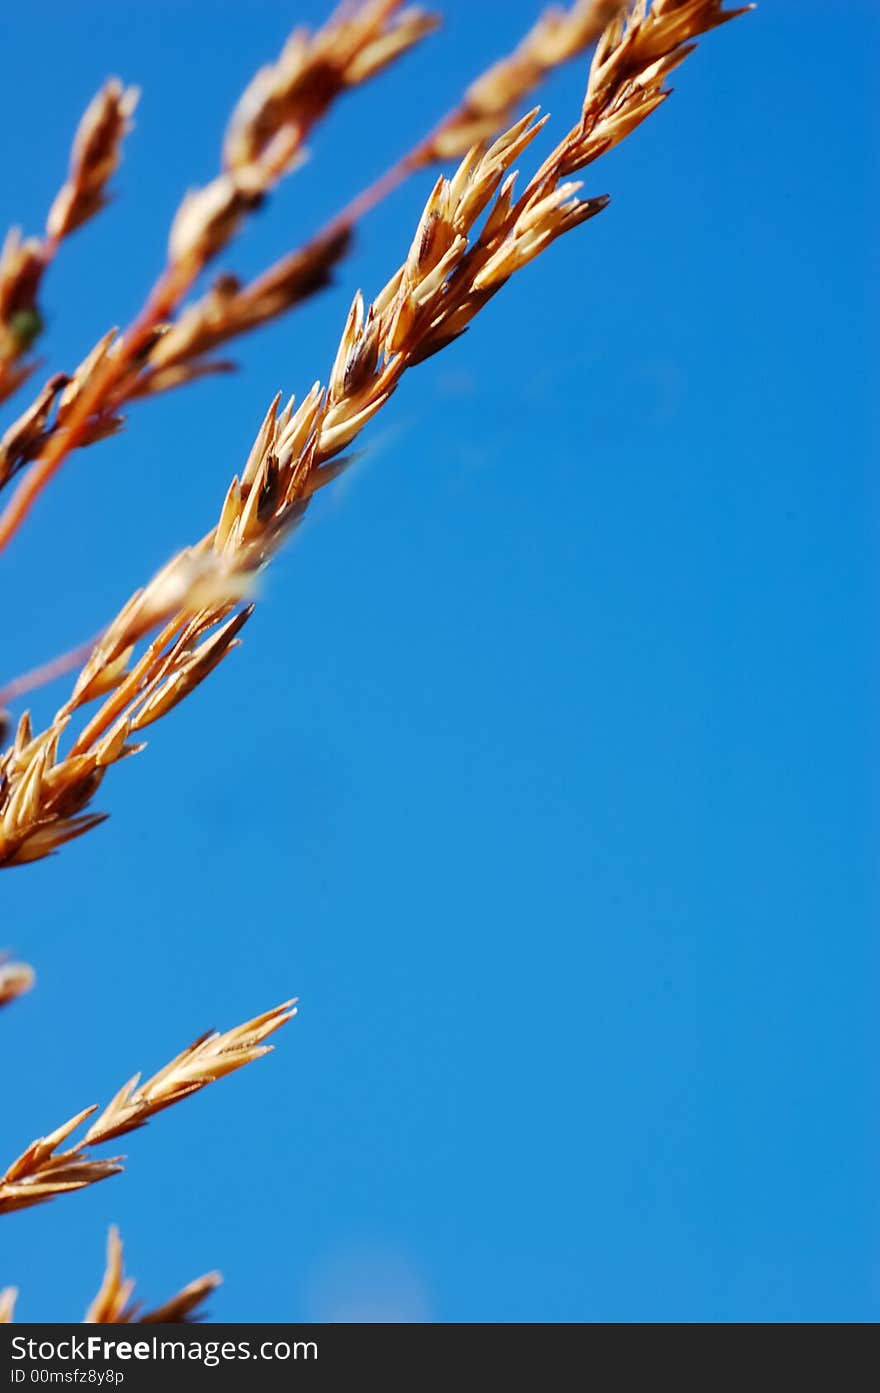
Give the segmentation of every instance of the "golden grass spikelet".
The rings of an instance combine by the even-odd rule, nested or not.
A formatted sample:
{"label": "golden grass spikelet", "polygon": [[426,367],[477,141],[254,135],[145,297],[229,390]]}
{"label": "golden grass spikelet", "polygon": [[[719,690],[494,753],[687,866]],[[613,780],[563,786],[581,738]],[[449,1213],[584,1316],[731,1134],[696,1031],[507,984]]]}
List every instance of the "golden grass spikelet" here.
{"label": "golden grass spikelet", "polygon": [[[227,583],[245,586],[302,517],[314,494],[339,472],[338,458],[396,390],[406,371],[455,341],[503,285],[561,235],[601,212],[608,200],[579,197],[581,184],[569,179],[628,134],[665,98],[664,76],[693,50],[691,39],[731,17],[718,0],[666,0],[651,13],[638,3],[625,21],[616,18],[599,40],[579,121],[557,144],[517,198],[512,167],[544,125],[531,111],[492,142],[474,145],[451,177],[440,176],[430,195],[404,262],[367,309],[360,293],[353,301],[325,389],[317,382],[301,403],[272,403],[242,473],[229,486],[216,528],[173,561],[123,608],[95,649],[68,702],[40,736],[20,728],[15,744],[0,760],[0,866],[39,858],[95,824],[84,813],[108,767],[140,748],[129,739],[182,701],[230,651],[251,611],[235,611],[231,594],[194,612],[195,601],[183,601],[139,660],[129,667],[130,649],[144,631],[144,612],[159,623],[165,616],[164,605],[151,602],[170,574],[213,557]],[[59,742],[74,712],[96,693],[109,693],[65,757],[59,758]]]}
{"label": "golden grass spikelet", "polygon": [[248,85],[232,116],[223,145],[224,168],[238,178],[244,177],[256,184],[276,178],[301,154],[304,136],[340,94],[376,75],[438,26],[438,18],[414,7],[399,13],[401,0],[370,0],[356,5],[342,5],[314,35],[304,28],[293,31],[276,62],[261,69]]}
{"label": "golden grass spikelet", "polygon": [[[135,88],[124,88],[118,80],[110,79],[93,99],[81,120],[73,142],[68,175],[48,214],[45,239],[32,238],[22,241],[19,230],[13,228],[7,236],[0,259],[0,402],[10,395],[33,371],[37,363],[22,361],[44,326],[37,299],[43,277],[63,239],[93,216],[107,203],[106,186],[120,163],[123,140],[129,131],[138,96]],[[0,465],[0,485],[5,481]]]}
{"label": "golden grass spikelet", "polygon": [[122,1242],[117,1225],[111,1225],[108,1233],[105,1270],[99,1290],[87,1309],[84,1318],[84,1323],[128,1323],[133,1315],[131,1300],[135,1285],[134,1279],[127,1279],[124,1274]]}
{"label": "golden grass spikelet", "polygon": [[123,1262],[123,1247],[118,1228],[113,1224],[108,1232],[106,1267],[100,1289],[86,1311],[84,1323],[182,1323],[201,1318],[199,1309],[211,1293],[221,1284],[222,1278],[218,1272],[208,1273],[190,1283],[168,1301],[153,1310],[144,1312],[141,1303],[132,1301],[135,1284],[134,1280],[125,1277]]}
{"label": "golden grass spikelet", "polygon": [[[266,1038],[297,1014],[294,998],[223,1034],[212,1031],[205,1034],[143,1084],[136,1074],[100,1113],[96,1105],[84,1109],[47,1136],[33,1141],[0,1178],[0,1215],[51,1200],[61,1194],[84,1188],[123,1170],[120,1156],[93,1160],[90,1150],[144,1126],[154,1115],[271,1051],[273,1046],[265,1044]],[[90,1117],[94,1119],[81,1139],[66,1150],[58,1150]]]}
{"label": "golden grass spikelet", "polygon": [[12,1323],[14,1316],[14,1312],[18,1294],[18,1289],[14,1287],[8,1287],[0,1290],[0,1323]]}
{"label": "golden grass spikelet", "polygon": [[[93,347],[72,375],[54,374],[31,404],[0,438],[0,488],[31,460],[39,457],[42,447],[67,426],[81,396],[92,391],[98,379],[119,352],[120,346],[117,329],[112,329]],[[82,427],[77,444],[86,446],[115,433],[122,426],[122,418],[109,409],[96,415]]]}
{"label": "golden grass spikelet", "polygon": [[221,369],[227,365],[204,362],[204,356],[223,343],[259,327],[305,301],[331,283],[333,270],[348,250],[353,232],[346,226],[318,236],[303,248],[293,251],[243,287],[234,275],[221,275],[203,296],[184,308],[178,318],[158,340],[138,378],[131,396],[145,396],[184,384],[205,371]]}
{"label": "golden grass spikelet", "polygon": [[131,128],[131,120],[140,94],[135,87],[125,88],[116,78],[109,80],[93,99],[80,122],[72,148],[68,177],[51,208],[47,221],[47,232],[52,241],[60,240],[97,213],[107,203],[106,186],[119,165],[123,140]]}
{"label": "golden grass spikelet", "polygon": [[512,53],[493,65],[470,85],[463,100],[411,154],[408,161],[415,166],[463,156],[472,145],[481,140],[490,138],[500,129],[512,122],[517,108],[541,84],[551,71],[581,55],[625,8],[625,0],[577,0],[567,11],[554,6],[546,10]]}
{"label": "golden grass spikelet", "polygon": [[224,1033],[208,1031],[143,1084],[136,1075],[125,1085],[90,1126],[83,1140],[83,1146],[96,1146],[120,1137],[145,1125],[154,1115],[195,1092],[270,1052],[274,1047],[263,1042],[297,1013],[295,999],[291,999],[257,1017]]}
{"label": "golden grass spikelet", "polygon": [[204,1313],[199,1309],[208,1298],[222,1283],[222,1275],[214,1270],[189,1283],[162,1305],[137,1315],[137,1323],[146,1324],[184,1323],[201,1320]]}
{"label": "golden grass spikelet", "polygon": [[36,981],[36,977],[33,969],[29,964],[5,960],[0,954],[0,1008],[7,1005],[32,989]]}
{"label": "golden grass spikelet", "polygon": [[49,380],[36,398],[7,430],[0,439],[0,486],[7,481],[32,458],[39,454],[40,448],[51,433],[50,419],[58,398],[70,380],[64,374],[58,374]]}
{"label": "golden grass spikelet", "polygon": [[397,15],[402,0],[363,0],[360,4],[342,6],[315,35],[304,29],[294,30],[276,63],[260,70],[245,90],[231,118],[223,148],[223,172],[210,184],[186,197],[174,220],[169,237],[169,263],[188,270],[200,269],[220,251],[234,233],[243,214],[258,203],[267,191],[304,158],[306,136],[343,92],[370,79],[436,28],[436,18],[414,8]]}
{"label": "golden grass spikelet", "polygon": [[0,1214],[30,1207],[54,1198],[60,1194],[80,1189],[121,1171],[120,1157],[93,1161],[86,1157],[81,1146],[75,1146],[65,1151],[58,1150],[71,1134],[98,1109],[93,1106],[80,1112],[49,1134],[32,1142],[0,1178]]}
{"label": "golden grass spikelet", "polygon": [[16,328],[13,321],[17,315],[36,312],[36,295],[46,263],[46,252],[42,242],[34,237],[23,239],[19,228],[13,227],[6,235],[0,255],[0,324],[4,337],[0,340],[4,355],[14,355],[30,345],[32,338],[24,342],[24,324]]}
{"label": "golden grass spikelet", "polygon": [[6,236],[0,255],[0,403],[12,394],[34,371],[37,362],[26,360],[26,355],[43,328],[37,301],[38,291],[47,263],[44,245],[37,237],[23,240],[19,228],[12,228]]}

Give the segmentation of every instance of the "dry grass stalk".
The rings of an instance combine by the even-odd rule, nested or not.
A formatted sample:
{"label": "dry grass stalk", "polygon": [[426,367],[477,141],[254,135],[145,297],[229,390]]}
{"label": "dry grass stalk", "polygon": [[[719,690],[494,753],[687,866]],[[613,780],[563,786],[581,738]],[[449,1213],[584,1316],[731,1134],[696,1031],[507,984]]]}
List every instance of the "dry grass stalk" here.
{"label": "dry grass stalk", "polygon": [[[113,410],[107,410],[103,428],[86,432],[79,443],[84,445],[118,430],[122,420],[115,413],[124,403],[165,391],[234,366],[210,356],[218,347],[292,309],[331,283],[333,269],[346,252],[357,220],[410,174],[437,162],[462,155],[475,140],[490,137],[508,125],[517,106],[544,80],[550,71],[582,54],[596,39],[605,25],[625,8],[625,0],[577,0],[569,11],[548,8],[510,56],[497,62],[471,85],[463,100],[432,131],[303,247],[288,254],[243,287],[235,276],[223,273],[201,297],[181,310],[175,319],[163,325],[161,334],[113,391]],[[247,153],[258,144],[250,125],[265,126],[265,119],[254,121],[254,111],[277,104],[278,85],[291,86],[291,69],[297,70],[293,91],[303,88],[302,57],[309,47],[300,33],[293,36],[278,64],[259,73],[242,102],[227,137],[228,156],[246,168]],[[54,398],[49,385],[25,415],[33,417],[35,429],[22,436],[20,420],[0,442],[0,485],[36,456],[61,421],[46,429]],[[391,44],[385,63],[424,34],[434,21],[417,13],[400,22],[387,37]],[[322,30],[314,44],[317,55],[329,46]],[[79,368],[71,381],[79,385],[84,368]],[[365,65],[360,53],[357,72]]]}
{"label": "dry grass stalk", "polygon": [[34,370],[36,363],[25,358],[43,327],[37,298],[44,275],[62,241],[105,206],[107,185],[119,164],[123,140],[129,129],[139,93],[133,88],[125,89],[117,79],[110,79],[94,97],[79,124],[72,147],[68,176],[49,212],[44,239],[30,238],[24,241],[16,228],[8,234],[0,259],[0,402],[10,395]]}
{"label": "dry grass stalk", "polygon": [[238,104],[225,139],[222,170],[209,184],[184,196],[170,228],[166,266],[134,321],[120,338],[113,330],[96,345],[70,379],[59,378],[45,390],[34,420],[22,428],[21,420],[0,443],[0,488],[28,462],[33,462],[0,519],[0,549],[10,541],[34,502],[72,450],[114,432],[121,423],[119,408],[140,390],[139,375],[144,362],[203,269],[231,240],[246,215],[260,204],[272,187],[304,157],[306,137],[339,96],[382,71],[434,28],[435,18],[414,7],[397,15],[402,0],[365,0],[341,7],[318,32],[295,31],[277,62],[258,73]]}
{"label": "dry grass stalk", "polygon": [[[47,729],[35,736],[25,715],[13,744],[0,761],[0,865],[35,860],[94,826],[102,816],[85,812],[108,767],[142,748],[132,739],[188,696],[232,648],[251,611],[234,603],[306,510],[313,494],[340,471],[340,456],[394,392],[406,371],[457,339],[507,280],[560,236],[601,211],[608,200],[578,197],[581,183],[569,179],[627,136],[666,98],[665,78],[692,51],[694,38],[743,11],[724,11],[721,0],[657,0],[650,13],[641,2],[605,29],[595,52],[580,118],[516,198],[511,167],[542,126],[531,113],[493,143],[474,146],[451,178],[440,178],[433,189],[405,261],[368,309],[356,295],[326,388],[316,384],[300,404],[273,402],[241,473],[231,483],[216,526],[197,545],[181,553],[121,610],[85,664],[71,696]],[[59,741],[78,709],[97,697],[104,700],[62,758]],[[135,643],[157,624],[164,626],[139,658],[133,661]]]}
{"label": "dry grass stalk", "polygon": [[140,1302],[131,1301],[136,1283],[125,1276],[123,1262],[123,1247],[118,1229],[114,1224],[108,1232],[106,1267],[101,1287],[88,1308],[84,1318],[85,1323],[181,1323],[200,1318],[199,1308],[211,1293],[221,1284],[222,1278],[217,1272],[207,1274],[190,1283],[163,1305],[153,1310],[144,1312]]}
{"label": "dry grass stalk", "polygon": [[0,1007],[5,1006],[32,989],[35,983],[35,974],[33,968],[27,963],[6,961],[0,955]]}
{"label": "dry grass stalk", "polygon": [[[325,287],[350,243],[353,229],[359,218],[411,174],[436,162],[462,156],[477,139],[490,138],[511,122],[516,109],[553,69],[576,58],[593,44],[607,23],[624,9],[624,0],[577,0],[570,10],[547,9],[511,55],[497,62],[472,84],[462,101],[385,174],[358,197],[306,245],[288,254],[244,286],[227,272],[168,324],[117,398],[115,405],[164,391],[233,366],[208,356],[223,344],[283,314]],[[247,113],[262,92],[269,99],[285,69],[284,55],[277,66],[258,75],[238,111]],[[241,159],[256,141],[238,117],[233,123],[226,146]],[[395,43],[411,35],[411,23],[398,26]],[[14,438],[0,445],[0,462],[4,449],[15,459]],[[289,46],[296,55],[302,51],[302,40],[295,35]],[[18,468],[34,454],[30,442],[28,451],[18,456]]]}
{"label": "dry grass stalk", "polygon": [[246,89],[232,117],[224,143],[223,160],[226,171],[251,179],[254,171],[265,170],[268,184],[279,167],[288,168],[299,156],[304,136],[342,92],[374,77],[436,27],[438,20],[414,6],[397,15],[400,0],[369,0],[359,5],[342,5],[324,27],[313,35],[301,27],[290,36],[277,62],[260,70]]}
{"label": "dry grass stalk", "polygon": [[0,1323],[9,1323],[13,1322],[15,1306],[18,1294],[17,1288],[13,1287],[8,1287],[0,1290]]}
{"label": "dry grass stalk", "polygon": [[[157,394],[234,366],[210,356],[218,347],[294,308],[330,283],[334,267],[346,253],[357,220],[410,174],[436,162],[463,155],[475,140],[493,136],[508,124],[516,108],[553,69],[583,53],[596,39],[606,24],[624,9],[624,0],[577,0],[568,12],[553,8],[544,13],[510,56],[497,62],[471,85],[463,100],[432,131],[303,247],[289,253],[245,286],[226,272],[193,303],[183,307],[114,387],[100,423],[96,420],[77,443],[85,445],[114,432],[123,424],[118,409],[127,402]],[[295,112],[303,103],[303,94],[321,88],[320,62],[341,40],[333,21],[311,41],[301,30],[293,35],[277,64],[258,73],[239,105],[226,138],[227,162],[248,181],[254,181],[248,162],[263,154],[271,113],[286,109],[290,131],[303,121]],[[95,365],[91,357],[69,379],[55,378],[0,441],[0,487],[36,456],[69,416],[70,392],[82,390],[84,373]],[[410,11],[369,47],[357,49],[367,27],[371,36],[380,17],[376,10],[349,21],[344,53],[355,53],[354,73],[360,81],[381,56],[383,66],[433,27],[433,18]],[[51,421],[53,403],[66,388],[68,410]],[[333,60],[350,86],[352,67],[342,56]],[[217,180],[195,199],[215,203]]]}
{"label": "dry grass stalk", "polygon": [[[158,1113],[273,1050],[263,1042],[296,1014],[295,1001],[291,1000],[223,1034],[209,1031],[143,1084],[136,1074],[99,1114],[97,1106],[88,1107],[46,1136],[33,1141],[0,1178],[0,1214],[26,1208],[104,1180],[122,1169],[120,1156],[93,1160],[91,1150],[140,1128]],[[59,1150],[72,1134],[90,1118],[94,1119],[80,1140],[65,1150]]]}

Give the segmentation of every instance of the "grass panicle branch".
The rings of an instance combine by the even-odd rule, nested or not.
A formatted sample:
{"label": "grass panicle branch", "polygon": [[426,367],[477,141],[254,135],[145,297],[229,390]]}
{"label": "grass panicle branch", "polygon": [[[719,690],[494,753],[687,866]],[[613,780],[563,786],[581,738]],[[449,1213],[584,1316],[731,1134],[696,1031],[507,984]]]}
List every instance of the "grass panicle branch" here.
{"label": "grass panicle branch", "polygon": [[462,158],[473,143],[492,138],[514,121],[519,106],[555,69],[583,54],[597,39],[606,25],[623,11],[626,0],[576,0],[568,11],[553,7],[545,11],[511,54],[495,63],[473,82],[463,98],[438,124],[342,210],[304,246],[285,256],[244,287],[231,275],[222,275],[208,291],[186,308],[157,345],[141,372],[138,396],[161,391],[209,371],[223,370],[230,365],[207,356],[223,344],[261,325],[299,303],[329,282],[333,268],[346,252],[355,227],[362,217],[410,176],[434,164]]}
{"label": "grass panicle branch", "polygon": [[0,550],[11,540],[38,497],[73,449],[115,432],[121,425],[120,408],[137,392],[141,365],[207,264],[225,248],[249,213],[261,204],[272,188],[304,158],[305,142],[312,129],[341,95],[378,74],[435,28],[434,17],[415,7],[398,14],[402,0],[363,0],[360,4],[342,6],[315,34],[300,29],[292,35],[277,62],[259,71],[238,103],[225,138],[221,171],[209,184],[184,196],[170,227],[166,265],[132,324],[121,336],[112,330],[97,343],[71,378],[53,378],[38,401],[0,442],[0,488],[29,463],[0,519]]}
{"label": "grass panicle branch", "polygon": [[[138,97],[136,88],[124,88],[118,80],[110,79],[95,96],[80,121],[71,151],[68,175],[49,212],[44,237],[23,239],[15,227],[8,233],[0,258],[0,402],[12,394],[34,371],[38,361],[26,357],[44,327],[38,299],[43,278],[62,241],[99,211],[107,203],[107,185],[119,165],[124,137],[128,133]],[[4,478],[0,464],[0,483]]]}
{"label": "grass panicle branch", "polygon": [[[105,1270],[99,1290],[85,1312],[84,1323],[147,1324],[191,1323],[202,1319],[204,1303],[223,1281],[219,1272],[211,1272],[191,1282],[160,1306],[144,1312],[141,1302],[132,1300],[136,1282],[125,1275],[123,1263],[123,1246],[117,1226],[111,1225],[108,1235]],[[0,1290],[0,1323],[13,1323],[18,1290],[13,1287]]]}
{"label": "grass panicle branch", "polygon": [[518,110],[555,69],[584,54],[600,36],[626,10],[626,0],[577,0],[567,11],[555,6],[544,11],[511,54],[499,60],[472,82],[460,103],[455,107],[399,161],[398,168],[408,171],[424,168],[436,163],[463,158],[471,147],[483,140],[491,140],[499,131],[515,122]]}
{"label": "grass panicle branch", "polygon": [[[131,1078],[100,1113],[96,1105],[83,1110],[46,1136],[33,1141],[0,1177],[0,1214],[31,1207],[70,1192],[81,1189],[122,1171],[120,1156],[93,1159],[92,1150],[144,1126],[156,1114],[270,1052],[273,1047],[264,1041],[296,1014],[295,1000],[290,1000],[225,1033],[207,1032],[144,1083],[137,1075]],[[64,1149],[65,1142],[86,1122],[90,1123],[79,1141]]]}
{"label": "grass panicle branch", "polygon": [[[624,9],[624,0],[576,0],[569,10],[547,9],[511,55],[495,63],[472,84],[462,101],[401,159],[300,248],[289,253],[243,286],[235,275],[223,272],[201,296],[164,320],[151,343],[116,383],[103,410],[104,421],[94,420],[78,443],[84,446],[119,430],[121,406],[230,368],[233,364],[211,356],[218,347],[298,306],[330,283],[334,269],[347,250],[357,221],[408,176],[441,160],[461,157],[475,140],[492,138],[512,120],[516,109],[553,69],[576,58],[595,42],[604,25]],[[226,137],[226,160],[232,170],[248,171],[248,160],[262,155],[271,115],[286,110],[289,130],[303,124],[303,94],[322,87],[325,101],[331,83],[317,77],[322,56],[339,48],[341,33],[332,21],[310,42],[302,30],[293,34],[278,63],[259,72],[239,104]],[[52,436],[64,430],[71,394],[79,395],[93,363],[88,357],[71,378],[54,378],[0,442],[0,487],[44,450]],[[384,54],[382,67],[422,37],[434,24],[432,17],[410,10],[385,34],[374,37],[371,64]],[[362,12],[352,33],[372,36],[387,7]],[[362,80],[369,47],[357,51],[354,72]],[[198,196],[205,202],[217,201],[210,185]],[[350,32],[345,51],[354,49]],[[342,67],[352,81],[352,66]]]}
{"label": "grass panicle branch", "polygon": [[[70,697],[47,728],[35,736],[27,716],[21,718],[14,743],[0,759],[0,864],[16,864],[41,858],[96,825],[102,816],[86,811],[108,768],[142,748],[137,736],[186,698],[232,649],[252,610],[246,601],[255,576],[305,513],[313,496],[344,467],[343,453],[396,390],[405,373],[457,339],[510,278],[557,239],[603,210],[606,198],[580,198],[581,182],[573,178],[634,131],[667,97],[666,77],[692,52],[695,38],[740,13],[724,10],[721,0],[658,0],[650,10],[639,0],[625,18],[612,19],[597,44],[580,116],[517,196],[513,165],[545,124],[530,113],[493,142],[474,145],[451,177],[437,179],[403,263],[369,307],[356,295],[325,387],[317,382],[300,403],[273,401],[241,472],[232,481],[213,530],[178,555],[123,607],[86,661]],[[97,698],[101,703],[62,756],[60,742],[77,712]],[[138,658],[135,645],[159,628]]]}

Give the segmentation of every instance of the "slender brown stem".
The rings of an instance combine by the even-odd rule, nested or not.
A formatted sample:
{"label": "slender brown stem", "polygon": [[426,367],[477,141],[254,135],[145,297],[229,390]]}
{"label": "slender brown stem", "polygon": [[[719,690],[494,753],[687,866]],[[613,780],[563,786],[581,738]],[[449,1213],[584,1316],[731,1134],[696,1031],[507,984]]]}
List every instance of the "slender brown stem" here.
{"label": "slender brown stem", "polygon": [[83,665],[102,636],[103,630],[88,640],[42,664],[16,677],[0,689],[0,707],[4,707],[21,696],[33,691]]}
{"label": "slender brown stem", "polygon": [[193,283],[198,268],[171,264],[164,271],[150,293],[142,309],[123,336],[116,354],[107,358],[74,402],[63,430],[50,438],[43,453],[21,480],[0,517],[0,552],[8,545],[24,522],[32,508],[71,451],[82,442],[96,409],[108,401],[113,388],[149,341],[159,325],[170,314]]}
{"label": "slender brown stem", "polygon": [[324,239],[355,225],[401,185],[414,172],[424,164],[422,142],[403,156],[358,194],[322,228],[314,240]]}

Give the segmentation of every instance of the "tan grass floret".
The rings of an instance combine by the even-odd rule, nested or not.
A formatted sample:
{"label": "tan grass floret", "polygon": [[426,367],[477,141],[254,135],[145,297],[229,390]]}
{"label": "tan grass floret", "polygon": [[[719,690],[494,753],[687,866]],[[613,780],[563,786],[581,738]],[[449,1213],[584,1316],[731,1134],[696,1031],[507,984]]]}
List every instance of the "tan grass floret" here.
{"label": "tan grass floret", "polygon": [[86,1311],[84,1323],[179,1323],[200,1318],[199,1309],[207,1298],[221,1283],[222,1279],[219,1273],[213,1272],[196,1279],[159,1307],[145,1312],[140,1302],[132,1300],[135,1284],[134,1280],[125,1276],[123,1264],[123,1246],[117,1227],[112,1225],[108,1234],[106,1268],[100,1289]]}
{"label": "tan grass floret", "polygon": [[[135,1281],[125,1276],[123,1264],[123,1247],[117,1226],[111,1225],[108,1235],[105,1272],[98,1292],[85,1313],[84,1323],[154,1324],[187,1323],[203,1318],[202,1305],[223,1280],[218,1272],[211,1272],[191,1282],[160,1306],[144,1312],[142,1302],[133,1300]],[[13,1322],[18,1291],[13,1286],[0,1291],[0,1324]]]}
{"label": "tan grass floret", "polygon": [[0,1007],[8,1004],[33,988],[35,981],[34,969],[27,963],[6,961],[0,954]]}
{"label": "tan grass floret", "polygon": [[[100,1113],[96,1105],[83,1110],[45,1137],[36,1139],[0,1177],[0,1214],[32,1206],[95,1183],[121,1171],[121,1156],[93,1160],[92,1150],[143,1126],[156,1114],[273,1050],[263,1042],[296,1014],[295,1000],[291,1000],[225,1033],[207,1032],[143,1084],[135,1074]],[[90,1118],[94,1119],[80,1140],[65,1150],[58,1149]]]}
{"label": "tan grass floret", "polygon": [[107,200],[106,188],[120,161],[123,140],[129,129],[139,93],[133,88],[125,89],[117,79],[110,79],[92,100],[78,127],[72,147],[68,177],[49,211],[44,239],[32,238],[23,241],[17,228],[9,232],[0,259],[0,402],[10,395],[33,371],[37,362],[25,357],[43,328],[38,299],[42,280],[62,241],[102,208]]}

